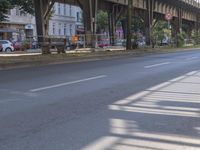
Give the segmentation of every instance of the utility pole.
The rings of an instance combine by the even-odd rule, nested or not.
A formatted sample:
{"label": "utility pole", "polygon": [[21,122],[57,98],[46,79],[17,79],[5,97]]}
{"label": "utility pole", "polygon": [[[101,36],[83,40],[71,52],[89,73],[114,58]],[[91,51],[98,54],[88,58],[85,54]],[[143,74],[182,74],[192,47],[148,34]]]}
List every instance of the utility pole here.
{"label": "utility pole", "polygon": [[127,22],[127,33],[126,46],[126,50],[131,50],[132,49],[132,45],[131,41],[132,37],[131,27],[132,23],[132,12],[133,4],[133,0],[128,0],[128,8],[127,17],[128,21]]}

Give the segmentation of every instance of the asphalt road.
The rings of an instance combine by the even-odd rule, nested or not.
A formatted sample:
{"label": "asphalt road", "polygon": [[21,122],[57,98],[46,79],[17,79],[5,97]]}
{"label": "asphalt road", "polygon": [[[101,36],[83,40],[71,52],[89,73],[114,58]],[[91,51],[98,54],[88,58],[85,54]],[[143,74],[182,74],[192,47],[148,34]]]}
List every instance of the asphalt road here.
{"label": "asphalt road", "polygon": [[127,57],[86,62],[37,67],[0,71],[0,150],[107,150],[200,150],[200,50],[193,51],[151,55],[140,57]]}

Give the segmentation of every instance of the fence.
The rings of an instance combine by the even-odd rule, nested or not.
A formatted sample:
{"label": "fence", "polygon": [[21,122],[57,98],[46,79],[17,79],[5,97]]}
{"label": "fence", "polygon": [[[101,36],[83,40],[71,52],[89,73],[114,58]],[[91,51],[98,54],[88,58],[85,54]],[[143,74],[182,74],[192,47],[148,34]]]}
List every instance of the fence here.
{"label": "fence", "polygon": [[[120,39],[116,37],[111,37],[105,34],[98,34],[94,35],[88,34],[85,35],[81,34],[83,35],[67,36],[51,36],[43,37],[45,40],[41,43],[38,42],[37,38],[41,38],[42,37],[37,37],[29,38],[24,41],[20,42],[16,42],[16,45],[18,45],[18,50],[35,49],[40,49],[42,45],[43,46],[47,47],[47,48],[52,50],[56,50],[60,52],[63,52],[67,50],[82,49],[90,47],[101,48],[106,48],[112,46],[118,46],[125,47],[126,45],[126,39]],[[137,47],[146,47],[146,45],[145,38],[141,38],[139,39],[133,39],[132,42],[133,43],[137,45]],[[193,39],[185,40],[185,45],[192,44],[200,43],[199,37],[195,40]],[[162,43],[156,42],[157,46],[166,45],[173,45],[173,40],[169,40],[168,43]]]}

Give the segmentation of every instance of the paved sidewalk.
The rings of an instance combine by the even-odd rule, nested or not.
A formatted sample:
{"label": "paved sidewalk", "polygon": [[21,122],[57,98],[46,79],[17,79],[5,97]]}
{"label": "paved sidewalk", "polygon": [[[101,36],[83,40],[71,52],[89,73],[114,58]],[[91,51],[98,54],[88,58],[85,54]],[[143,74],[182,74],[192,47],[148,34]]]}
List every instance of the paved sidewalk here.
{"label": "paved sidewalk", "polygon": [[[121,46],[109,46],[111,47],[99,48],[94,49],[92,48],[80,48],[73,50],[68,50],[64,51],[68,54],[79,53],[85,53],[98,52],[113,51],[125,51],[125,48]],[[29,56],[38,55],[42,54],[42,53],[41,49],[28,49],[30,50],[22,51],[17,51],[9,53],[0,53],[0,57],[9,57],[24,56]],[[57,51],[53,49],[51,51],[52,54],[57,54]]]}

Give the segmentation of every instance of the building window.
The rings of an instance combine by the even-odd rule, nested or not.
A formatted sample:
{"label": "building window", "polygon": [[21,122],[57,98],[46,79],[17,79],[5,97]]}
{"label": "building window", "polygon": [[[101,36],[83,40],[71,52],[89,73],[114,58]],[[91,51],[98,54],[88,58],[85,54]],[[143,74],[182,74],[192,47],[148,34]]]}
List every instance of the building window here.
{"label": "building window", "polygon": [[20,16],[20,11],[17,7],[16,10],[16,16]]}
{"label": "building window", "polygon": [[26,16],[26,13],[24,11],[20,11],[20,16]]}
{"label": "building window", "polygon": [[61,5],[62,4],[58,3],[58,13],[60,16],[61,12]]}
{"label": "building window", "polygon": [[77,12],[77,22],[80,22],[80,14],[81,13]]}
{"label": "building window", "polygon": [[72,26],[74,25],[70,24],[70,34],[72,37]]}
{"label": "building window", "polygon": [[67,26],[68,25],[64,24],[64,35],[67,35]]}
{"label": "building window", "polygon": [[58,34],[61,35],[61,23],[59,23],[59,25]]}
{"label": "building window", "polygon": [[66,5],[64,3],[63,8],[64,14],[66,17]]}
{"label": "building window", "polygon": [[72,15],[72,6],[70,4],[69,9],[69,13],[71,17]]}
{"label": "building window", "polygon": [[55,35],[55,23],[53,23],[53,28],[52,26],[53,31],[53,35]]}

